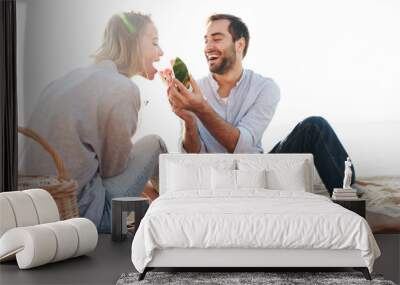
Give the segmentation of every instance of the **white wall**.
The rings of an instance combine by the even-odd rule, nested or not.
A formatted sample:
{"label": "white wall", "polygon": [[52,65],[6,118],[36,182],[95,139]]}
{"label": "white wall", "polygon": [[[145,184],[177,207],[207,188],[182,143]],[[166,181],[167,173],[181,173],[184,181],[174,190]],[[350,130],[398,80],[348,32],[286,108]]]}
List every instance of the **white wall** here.
{"label": "white wall", "polygon": [[[245,60],[245,66],[276,80],[280,87],[282,99],[272,123],[263,138],[265,149],[269,150],[278,140],[283,138],[298,121],[310,115],[322,115],[331,122],[355,162],[359,176],[400,174],[400,115],[398,111],[400,88],[400,38],[397,31],[400,26],[400,2],[396,0],[376,1],[371,0],[333,1],[306,0],[300,1],[233,1],[190,1],[176,0],[165,1],[147,0],[136,1],[76,0],[17,0],[19,85],[18,90],[20,125],[26,124],[42,89],[51,81],[77,67],[91,63],[89,56],[98,48],[105,24],[112,14],[120,11],[133,10],[151,14],[159,30],[161,46],[166,53],[160,67],[166,66],[169,59],[175,56],[183,57],[195,78],[208,74],[207,66],[203,54],[203,39],[206,17],[215,12],[231,13],[242,17],[249,27],[251,35],[249,52]],[[158,78],[151,82],[138,78],[134,78],[142,90],[142,99],[151,102],[141,110],[141,124],[134,140],[146,134],[156,133],[163,137],[171,151],[176,151],[180,128],[179,122],[169,108],[164,87]]]}

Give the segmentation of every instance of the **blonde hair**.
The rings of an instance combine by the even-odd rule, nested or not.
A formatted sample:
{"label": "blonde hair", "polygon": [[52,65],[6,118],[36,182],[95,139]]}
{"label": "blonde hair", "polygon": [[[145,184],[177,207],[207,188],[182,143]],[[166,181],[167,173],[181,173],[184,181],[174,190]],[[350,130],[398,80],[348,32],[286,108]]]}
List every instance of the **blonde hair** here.
{"label": "blonde hair", "polygon": [[94,56],[96,62],[104,60],[112,60],[116,65],[119,72],[129,77],[131,77],[144,69],[143,57],[141,47],[141,42],[146,26],[152,22],[150,16],[135,12],[126,12],[113,15],[108,22],[104,32],[103,41],[101,46]]}

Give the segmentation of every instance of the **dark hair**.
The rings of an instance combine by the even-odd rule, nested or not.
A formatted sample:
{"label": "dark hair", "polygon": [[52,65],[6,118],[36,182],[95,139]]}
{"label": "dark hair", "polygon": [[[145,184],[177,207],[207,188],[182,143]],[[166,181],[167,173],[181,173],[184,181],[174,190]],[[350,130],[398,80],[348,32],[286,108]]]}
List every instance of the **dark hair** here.
{"label": "dark hair", "polygon": [[227,14],[214,14],[208,18],[207,23],[209,23],[218,20],[229,20],[230,22],[228,29],[228,30],[231,35],[234,42],[238,40],[243,37],[245,40],[245,46],[243,52],[243,56],[244,58],[246,54],[248,49],[250,37],[248,29],[246,25],[242,20],[242,19],[233,15]]}

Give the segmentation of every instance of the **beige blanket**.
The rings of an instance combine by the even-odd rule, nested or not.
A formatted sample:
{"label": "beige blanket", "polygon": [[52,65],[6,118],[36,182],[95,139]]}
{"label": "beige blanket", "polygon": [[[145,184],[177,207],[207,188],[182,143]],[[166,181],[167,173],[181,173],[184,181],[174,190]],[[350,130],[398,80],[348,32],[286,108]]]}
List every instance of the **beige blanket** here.
{"label": "beige blanket", "polygon": [[371,228],[374,233],[400,233],[400,176],[379,176],[375,177],[358,178],[354,186],[355,187],[363,192],[361,198],[366,199],[366,218]]}

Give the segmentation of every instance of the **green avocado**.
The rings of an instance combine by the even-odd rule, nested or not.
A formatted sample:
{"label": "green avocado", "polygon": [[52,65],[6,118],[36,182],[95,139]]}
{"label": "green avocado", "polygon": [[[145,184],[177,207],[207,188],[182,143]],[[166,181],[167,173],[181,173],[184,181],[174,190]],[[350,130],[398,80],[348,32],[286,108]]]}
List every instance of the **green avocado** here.
{"label": "green avocado", "polygon": [[175,60],[173,67],[173,71],[176,78],[188,88],[190,86],[189,81],[190,81],[189,74],[187,67],[183,61],[178,57]]}

